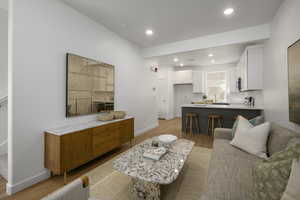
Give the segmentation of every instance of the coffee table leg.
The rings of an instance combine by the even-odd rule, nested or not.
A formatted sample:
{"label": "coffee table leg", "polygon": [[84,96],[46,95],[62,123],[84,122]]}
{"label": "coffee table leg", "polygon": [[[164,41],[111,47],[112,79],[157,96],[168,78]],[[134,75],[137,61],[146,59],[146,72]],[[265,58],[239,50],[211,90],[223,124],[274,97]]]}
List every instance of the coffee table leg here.
{"label": "coffee table leg", "polygon": [[160,200],[160,193],[161,193],[160,189],[160,185],[156,183],[152,183],[143,181],[138,179],[132,178],[131,185],[131,193],[134,200]]}

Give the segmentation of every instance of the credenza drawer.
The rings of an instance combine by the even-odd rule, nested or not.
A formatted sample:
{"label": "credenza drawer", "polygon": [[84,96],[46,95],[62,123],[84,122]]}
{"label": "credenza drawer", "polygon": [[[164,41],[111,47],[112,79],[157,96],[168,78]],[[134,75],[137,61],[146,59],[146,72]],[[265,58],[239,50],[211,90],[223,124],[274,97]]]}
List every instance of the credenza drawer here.
{"label": "credenza drawer", "polygon": [[93,129],[93,157],[97,157],[119,146],[120,146],[121,142],[120,141],[120,136],[122,133],[120,123],[114,123],[113,126],[106,126],[105,128],[101,129],[97,128]]}
{"label": "credenza drawer", "polygon": [[62,168],[67,171],[75,168],[82,164],[83,164],[91,160],[92,156],[92,138],[91,131],[90,129],[82,131],[71,134],[65,135],[62,138],[61,145],[62,164]]}

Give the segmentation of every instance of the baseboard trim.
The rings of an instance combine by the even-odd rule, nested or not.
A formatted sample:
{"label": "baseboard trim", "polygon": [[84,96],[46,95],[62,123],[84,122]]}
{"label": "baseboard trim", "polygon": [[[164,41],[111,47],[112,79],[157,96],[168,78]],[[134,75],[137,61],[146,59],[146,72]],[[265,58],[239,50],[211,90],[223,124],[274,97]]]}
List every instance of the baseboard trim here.
{"label": "baseboard trim", "polygon": [[135,131],[135,136],[138,136],[143,134],[148,131],[157,127],[158,127],[159,123],[158,125],[158,121],[157,123],[151,125],[143,129]]}
{"label": "baseboard trim", "polygon": [[24,189],[29,187],[40,182],[49,178],[50,177],[50,173],[49,170],[45,169],[40,173],[31,177],[29,177],[17,183],[12,185],[8,183],[6,185],[6,191],[8,195],[11,195],[23,190]]}

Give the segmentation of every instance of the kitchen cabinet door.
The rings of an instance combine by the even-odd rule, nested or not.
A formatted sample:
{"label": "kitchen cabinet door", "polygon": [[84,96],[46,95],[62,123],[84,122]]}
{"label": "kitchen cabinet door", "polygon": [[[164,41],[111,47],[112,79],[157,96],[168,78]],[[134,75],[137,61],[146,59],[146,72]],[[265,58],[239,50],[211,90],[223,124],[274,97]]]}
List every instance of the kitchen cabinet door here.
{"label": "kitchen cabinet door", "polygon": [[174,72],[174,84],[191,84],[192,82],[192,70],[184,70],[182,71],[178,71]]}
{"label": "kitchen cabinet door", "polygon": [[247,51],[245,51],[242,56],[241,58],[240,65],[241,67],[240,68],[241,72],[240,70],[241,82],[241,90],[244,91],[242,90],[247,90],[247,78],[248,80],[247,75]]}
{"label": "kitchen cabinet door", "polygon": [[262,90],[263,88],[263,50],[264,52],[263,46],[255,46],[247,49],[247,90]]}
{"label": "kitchen cabinet door", "polygon": [[263,74],[263,46],[261,45],[257,45],[255,46],[251,46],[247,47],[245,51],[241,57],[240,61],[238,65],[239,75],[241,79],[241,91],[258,90],[262,90],[263,88],[263,82],[262,78]]}
{"label": "kitchen cabinet door", "polygon": [[239,92],[238,89],[237,83],[238,81],[239,76],[238,75],[238,66],[237,68],[231,69],[229,72],[229,85],[230,93],[235,93]]}
{"label": "kitchen cabinet door", "polygon": [[204,93],[204,73],[201,71],[193,71],[192,74],[192,79],[193,89],[193,93]]}

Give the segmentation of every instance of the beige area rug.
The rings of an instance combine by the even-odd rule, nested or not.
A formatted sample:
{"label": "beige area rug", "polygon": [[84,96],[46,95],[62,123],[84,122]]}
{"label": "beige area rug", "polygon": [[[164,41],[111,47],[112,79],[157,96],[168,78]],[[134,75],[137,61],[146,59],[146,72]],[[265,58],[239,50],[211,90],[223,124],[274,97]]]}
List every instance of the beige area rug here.
{"label": "beige area rug", "polygon": [[[205,190],[207,172],[209,167],[209,162],[211,153],[211,149],[204,148],[195,146],[183,170],[177,180],[173,183],[162,187],[162,200],[199,200],[203,194]],[[130,184],[131,178],[117,171],[112,168],[112,159],[104,164],[98,167],[86,174],[90,179],[91,197],[95,197],[100,200],[131,200],[130,195]]]}

